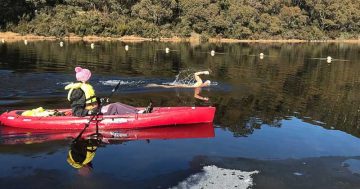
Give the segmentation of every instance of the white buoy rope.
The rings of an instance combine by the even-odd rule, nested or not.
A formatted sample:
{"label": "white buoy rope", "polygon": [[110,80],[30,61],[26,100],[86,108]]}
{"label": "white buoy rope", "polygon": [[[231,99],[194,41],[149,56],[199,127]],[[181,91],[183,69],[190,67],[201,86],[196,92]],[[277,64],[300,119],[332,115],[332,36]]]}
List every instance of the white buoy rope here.
{"label": "white buoy rope", "polygon": [[213,56],[215,55],[215,51],[213,50],[212,49],[210,53],[212,57]]}
{"label": "white buoy rope", "polygon": [[28,41],[26,40],[24,40],[24,44],[27,45],[28,43]]}
{"label": "white buoy rope", "polygon": [[169,53],[170,51],[170,50],[167,46],[165,49],[165,53]]}
{"label": "white buoy rope", "polygon": [[125,45],[125,51],[128,51],[129,50],[129,46],[127,45]]}
{"label": "white buoy rope", "polygon": [[60,47],[63,47],[64,43],[62,41],[59,43]]}
{"label": "white buoy rope", "polygon": [[91,49],[94,49],[95,46],[94,43],[91,43]]}

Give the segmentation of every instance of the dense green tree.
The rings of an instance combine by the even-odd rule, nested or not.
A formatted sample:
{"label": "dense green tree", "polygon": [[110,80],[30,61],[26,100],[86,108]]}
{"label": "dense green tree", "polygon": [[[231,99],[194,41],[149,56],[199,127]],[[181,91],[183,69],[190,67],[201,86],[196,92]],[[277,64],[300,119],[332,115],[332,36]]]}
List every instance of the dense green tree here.
{"label": "dense green tree", "polygon": [[33,15],[34,11],[34,9],[33,4],[30,3],[24,0],[19,0],[15,1],[11,0],[1,0],[0,3],[0,29],[5,27],[7,25],[17,24],[21,19],[25,19],[26,21],[30,20]]}
{"label": "dense green tree", "polygon": [[360,5],[359,0],[238,0],[104,0],[22,0],[18,1],[2,0],[0,7],[0,27],[4,30],[19,32],[24,34],[29,33],[48,35],[62,36],[74,33],[81,36],[86,35],[117,36],[136,34],[146,37],[154,37],[189,36],[193,33],[201,34],[203,38],[212,37],[222,37],[244,39],[272,38],[280,39],[296,38],[300,39],[359,38],[360,26]]}
{"label": "dense green tree", "polygon": [[279,16],[282,21],[282,25],[286,28],[293,29],[299,29],[306,25],[307,20],[307,16],[303,14],[302,13],[299,7],[288,7],[284,6],[280,11]]}
{"label": "dense green tree", "polygon": [[133,17],[137,17],[153,23],[153,24],[160,25],[164,24],[167,22],[171,22],[171,20],[170,20],[173,16],[173,11],[177,6],[177,4],[175,0],[141,0],[141,1],[133,6],[132,9],[131,13]]}

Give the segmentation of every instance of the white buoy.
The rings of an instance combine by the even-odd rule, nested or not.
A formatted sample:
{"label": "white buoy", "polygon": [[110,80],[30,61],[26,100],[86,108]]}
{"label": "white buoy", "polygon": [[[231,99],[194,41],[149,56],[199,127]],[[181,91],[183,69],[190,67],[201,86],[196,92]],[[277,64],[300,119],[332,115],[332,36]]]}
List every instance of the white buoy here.
{"label": "white buoy", "polygon": [[261,52],[259,56],[261,60],[262,59],[264,58],[264,54],[262,53]]}
{"label": "white buoy", "polygon": [[327,59],[327,63],[331,63],[332,59],[332,57],[328,56]]}
{"label": "white buoy", "polygon": [[63,42],[61,41],[59,45],[61,46],[59,47],[63,47]]}
{"label": "white buoy", "polygon": [[170,49],[166,47],[165,50],[166,53],[169,53]]}
{"label": "white buoy", "polygon": [[24,40],[24,44],[27,45],[28,43],[28,41],[26,40]]}
{"label": "white buoy", "polygon": [[125,45],[125,50],[128,51],[129,50],[129,46],[127,45]]}
{"label": "white buoy", "polygon": [[94,43],[91,43],[91,49],[94,49],[95,46]]}
{"label": "white buoy", "polygon": [[3,42],[1,43],[5,43],[5,39],[0,40]]}
{"label": "white buoy", "polygon": [[213,56],[215,55],[215,51],[213,50],[212,49],[210,53],[212,57]]}

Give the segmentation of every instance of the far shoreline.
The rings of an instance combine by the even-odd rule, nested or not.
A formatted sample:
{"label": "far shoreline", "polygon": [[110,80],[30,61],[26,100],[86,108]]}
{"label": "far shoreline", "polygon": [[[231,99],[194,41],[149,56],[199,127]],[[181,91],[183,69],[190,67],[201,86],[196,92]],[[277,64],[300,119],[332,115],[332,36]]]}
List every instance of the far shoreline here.
{"label": "far shoreline", "polygon": [[[9,42],[15,42],[24,40],[31,41],[51,41],[60,40],[74,42],[80,41],[89,42],[111,41],[130,42],[134,43],[137,42],[153,41],[162,42],[171,42],[175,43],[182,42],[198,43],[202,43],[200,39],[200,35],[197,35],[185,38],[176,37],[166,38],[146,38],[138,36],[130,35],[131,36],[113,37],[89,36],[80,37],[82,36],[72,35],[63,37],[47,36],[42,36],[30,34],[22,35],[18,33],[10,32],[0,32],[0,39],[2,43]],[[212,43],[310,43],[360,43],[360,39],[345,39],[323,40],[310,40],[288,39],[260,39],[256,40],[250,39],[240,39],[218,38],[209,38],[207,42]]]}

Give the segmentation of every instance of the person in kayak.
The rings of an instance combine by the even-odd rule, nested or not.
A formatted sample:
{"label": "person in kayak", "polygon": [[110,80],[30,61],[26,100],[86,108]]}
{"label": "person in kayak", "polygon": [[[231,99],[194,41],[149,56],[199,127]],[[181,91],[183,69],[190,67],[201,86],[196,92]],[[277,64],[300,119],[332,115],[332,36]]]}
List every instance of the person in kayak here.
{"label": "person in kayak", "polygon": [[209,71],[200,71],[202,72],[198,72],[194,73],[194,77],[196,81],[196,83],[192,84],[166,84],[168,85],[162,84],[149,84],[145,86],[148,87],[155,87],[172,88],[198,88],[210,86],[211,82],[210,80],[206,80],[204,83],[203,81],[200,77],[200,75],[205,74],[205,75],[209,75]]}
{"label": "person in kayak", "polygon": [[[99,110],[103,115],[113,115],[126,114],[139,113],[139,111],[134,107],[124,104],[118,102],[109,104],[103,107],[99,108],[101,104],[99,98],[96,97],[95,92],[93,88],[88,82],[91,76],[90,70],[81,68],[82,67],[76,67],[75,70],[76,74],[76,78],[78,82],[69,84],[65,88],[65,90],[69,90],[68,95],[68,99],[71,104],[72,112],[73,116],[83,117],[84,116],[97,114]],[[149,111],[145,113],[150,113]]]}
{"label": "person in kayak", "polygon": [[69,90],[67,98],[70,101],[72,110],[72,114],[75,116],[84,117],[82,116],[92,115],[96,110],[99,104],[99,102],[95,94],[95,91],[92,86],[88,83],[86,82],[90,79],[91,75],[91,74],[90,70],[81,68],[82,67],[76,67],[75,70],[76,74],[76,78],[78,82],[69,84],[65,86],[65,90]]}

